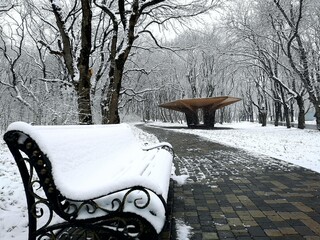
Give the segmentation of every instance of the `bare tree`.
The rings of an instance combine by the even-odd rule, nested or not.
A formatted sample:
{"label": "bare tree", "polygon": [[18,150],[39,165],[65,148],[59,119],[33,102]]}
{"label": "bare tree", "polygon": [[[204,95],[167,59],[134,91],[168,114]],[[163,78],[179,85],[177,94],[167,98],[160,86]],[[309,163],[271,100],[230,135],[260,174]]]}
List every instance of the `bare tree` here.
{"label": "bare tree", "polygon": [[110,63],[109,68],[109,83],[107,87],[103,92],[105,92],[101,103],[103,119],[102,123],[118,123],[120,120],[118,110],[119,97],[122,84],[123,72],[125,68],[125,64],[134,45],[135,40],[142,34],[147,34],[151,36],[154,41],[158,44],[157,40],[149,29],[150,25],[161,25],[173,19],[180,19],[182,22],[184,18],[193,17],[208,11],[216,7],[219,1],[212,1],[210,2],[205,0],[191,1],[186,4],[182,4],[178,1],[157,0],[153,0],[142,2],[136,0],[129,2],[121,0],[117,2],[110,1],[103,1],[100,3],[94,0],[94,3],[103,10],[110,19],[112,23],[111,29],[112,33],[112,37],[109,48],[110,53],[109,58]]}
{"label": "bare tree", "polygon": [[[12,10],[4,14],[1,20],[0,49],[0,56],[2,65],[0,67],[1,78],[0,83],[1,90],[5,89],[5,95],[3,99],[4,104],[15,110],[10,112],[5,107],[6,115],[5,127],[9,121],[21,120],[38,124],[46,124],[70,122],[74,123],[74,103],[69,97],[71,94],[64,89],[62,85],[52,84],[57,82],[55,77],[60,75],[62,71],[56,66],[57,62],[55,58],[50,58],[45,48],[40,44],[38,44],[38,38],[39,34],[44,34],[44,31],[36,22],[28,12],[27,8],[21,6],[17,6]],[[47,83],[50,77],[51,83]],[[46,82],[42,81],[46,78]]]}
{"label": "bare tree", "polygon": [[284,20],[288,26],[289,34],[285,36],[286,42],[286,49],[285,49],[287,57],[292,68],[299,77],[303,84],[309,95],[309,98],[314,107],[317,125],[318,130],[320,130],[320,93],[319,80],[313,81],[311,72],[310,71],[310,67],[312,62],[308,56],[308,52],[306,46],[306,44],[302,37],[301,28],[303,16],[307,14],[307,11],[305,11],[306,4],[304,0],[295,1],[295,5],[291,4],[282,5],[278,0],[273,1],[278,10],[282,15]]}
{"label": "bare tree", "polygon": [[[37,47],[39,54],[44,54],[49,53],[60,61],[64,66],[62,79],[57,78],[51,79],[47,79],[46,73],[45,69],[46,65],[44,61],[40,62],[41,67],[43,70],[41,80],[47,82],[65,84],[73,87],[77,95],[78,115],[78,122],[82,124],[92,124],[91,101],[91,95],[90,97],[91,85],[90,80],[92,75],[92,71],[89,64],[90,64],[92,38],[92,20],[91,1],[83,0],[77,0],[72,2],[47,0],[46,2],[38,2],[31,0],[27,0],[23,6],[28,9],[30,21],[30,31],[36,31],[36,37],[31,37]],[[31,28],[33,24],[39,27],[39,29]],[[56,72],[55,76],[59,76],[59,72]]]}
{"label": "bare tree", "polygon": [[[68,70],[70,80],[76,90],[78,97],[79,122],[82,124],[92,124],[91,99],[90,93],[91,89],[91,85],[90,81],[92,74],[90,67],[91,46],[92,42],[91,38],[92,32],[92,18],[91,1],[87,0],[75,1],[67,16],[65,16],[59,1],[54,1],[50,0],[53,13],[55,17],[57,30],[60,34],[61,40],[59,38],[58,43],[59,48],[57,51],[51,50],[52,54],[60,55],[64,60],[65,65]],[[76,32],[78,30],[73,28],[73,24],[76,24],[76,20],[81,14],[81,20],[80,33]],[[73,31],[80,35],[80,43],[74,39],[72,35]],[[49,48],[51,47],[42,41],[40,42],[45,45]],[[70,21],[71,26],[66,25]],[[72,29],[72,31],[68,31],[68,29]]]}
{"label": "bare tree", "polygon": [[[234,15],[230,15],[227,24],[233,33],[233,43],[230,54],[239,57],[238,64],[254,67],[263,70],[268,77],[273,83],[269,85],[269,89],[264,89],[273,92],[268,96],[273,99],[275,107],[275,124],[277,127],[281,113],[281,107],[284,107],[284,116],[288,129],[291,125],[289,116],[290,112],[290,107],[292,98],[296,99],[299,110],[298,124],[299,128],[304,128],[305,124],[304,115],[305,113],[303,100],[304,90],[295,80],[296,76],[287,59],[283,43],[284,41],[283,36],[284,32],[279,31],[281,26],[278,15],[274,14],[274,10],[267,1],[261,1],[254,7],[245,5],[241,3]],[[238,9],[242,9],[240,12]]]}
{"label": "bare tree", "polygon": [[7,25],[5,30],[0,26],[0,50],[4,57],[4,60],[8,70],[4,72],[0,83],[5,86],[13,92],[16,99],[20,102],[27,107],[37,116],[37,111],[33,107],[31,103],[25,98],[24,93],[28,96],[32,96],[33,100],[38,101],[37,97],[33,93],[28,87],[25,82],[23,78],[24,75],[21,74],[21,70],[19,66],[19,61],[21,58],[24,45],[25,33],[26,35],[25,26],[25,20],[23,16],[22,19],[18,20],[11,18],[11,26]]}

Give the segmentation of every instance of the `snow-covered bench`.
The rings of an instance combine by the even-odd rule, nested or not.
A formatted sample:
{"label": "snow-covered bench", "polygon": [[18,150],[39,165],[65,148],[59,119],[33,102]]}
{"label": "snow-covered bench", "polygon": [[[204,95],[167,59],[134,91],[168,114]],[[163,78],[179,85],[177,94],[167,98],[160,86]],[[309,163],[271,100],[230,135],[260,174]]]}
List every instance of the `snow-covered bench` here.
{"label": "snow-covered bench", "polygon": [[29,215],[29,239],[156,239],[164,226],[166,215],[166,206],[173,156],[171,145],[167,143],[161,143],[145,149],[137,140],[127,124],[103,125],[45,126],[32,126],[23,122],[16,122],[9,125],[4,138],[18,166],[23,182],[26,193]]}

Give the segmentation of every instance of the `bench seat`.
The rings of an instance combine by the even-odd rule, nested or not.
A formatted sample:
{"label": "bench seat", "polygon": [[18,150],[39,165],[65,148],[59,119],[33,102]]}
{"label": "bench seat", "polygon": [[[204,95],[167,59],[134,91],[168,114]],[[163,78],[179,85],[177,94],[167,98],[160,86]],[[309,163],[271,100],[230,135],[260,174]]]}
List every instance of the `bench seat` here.
{"label": "bench seat", "polygon": [[[88,219],[99,219],[107,214],[105,212],[118,212],[121,204],[121,213],[132,213],[140,216],[147,220],[155,230],[158,235],[163,228],[165,221],[166,207],[173,156],[170,143],[161,143],[154,146],[142,146],[134,136],[129,125],[125,124],[109,125],[83,125],[61,126],[35,126],[22,122],[16,122],[9,125],[4,138],[16,160],[21,162],[21,156],[17,155],[16,148],[25,153],[32,159],[36,152],[42,152],[33,160],[28,160],[32,165],[39,161],[44,161],[41,168],[34,167],[38,175],[46,175],[48,170],[52,176],[52,187],[57,190],[61,204],[72,206],[63,211],[72,215],[71,219],[78,219],[82,221]],[[29,153],[23,148],[28,148],[26,141],[32,141],[39,149]],[[40,185],[49,180],[40,176]],[[46,189],[45,193],[49,199],[49,194]],[[30,189],[30,178],[28,183]]]}

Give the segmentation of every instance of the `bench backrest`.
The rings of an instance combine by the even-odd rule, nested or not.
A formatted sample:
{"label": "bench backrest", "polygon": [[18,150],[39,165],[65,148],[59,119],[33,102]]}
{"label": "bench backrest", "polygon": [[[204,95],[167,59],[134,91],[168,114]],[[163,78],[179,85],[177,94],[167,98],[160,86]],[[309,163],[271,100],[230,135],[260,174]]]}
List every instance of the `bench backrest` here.
{"label": "bench backrest", "polygon": [[[37,206],[39,204],[47,205],[48,209],[53,209],[61,218],[68,220],[74,217],[72,214],[67,214],[65,210],[68,208],[68,204],[65,198],[56,187],[54,180],[53,180],[51,163],[45,154],[40,149],[36,142],[28,135],[20,131],[11,130],[5,133],[4,138],[15,160],[20,172],[25,190],[28,207],[28,209],[31,209],[31,214],[29,214],[29,220],[30,224],[35,223],[35,218],[31,217],[33,215],[38,217]],[[42,189],[46,196],[39,195],[37,191],[34,190],[37,188]]]}
{"label": "bench backrest", "polygon": [[[66,196],[70,190],[67,185],[72,181],[77,181],[77,177],[68,175],[70,173],[75,174],[74,169],[75,167],[79,168],[79,178],[87,179],[86,172],[96,171],[96,177],[95,181],[107,181],[112,179],[112,174],[122,169],[116,169],[127,163],[118,164],[119,158],[123,161],[129,161],[128,154],[130,155],[131,159],[139,156],[143,151],[140,145],[135,138],[129,126],[125,124],[110,125],[70,126],[34,126],[21,122],[17,122],[10,125],[4,136],[6,142],[16,161],[21,174],[27,194],[36,195],[36,192],[27,193],[27,191],[33,191],[33,185],[38,184],[34,179],[35,175],[32,169],[34,168],[47,198],[47,202],[62,218],[67,219],[75,217],[71,214],[67,214],[65,210],[68,206],[68,198],[75,199],[82,196],[75,196],[76,190],[70,196]],[[28,204],[34,205],[34,201],[31,196],[27,197]],[[24,158],[22,152],[26,154],[28,158]]]}

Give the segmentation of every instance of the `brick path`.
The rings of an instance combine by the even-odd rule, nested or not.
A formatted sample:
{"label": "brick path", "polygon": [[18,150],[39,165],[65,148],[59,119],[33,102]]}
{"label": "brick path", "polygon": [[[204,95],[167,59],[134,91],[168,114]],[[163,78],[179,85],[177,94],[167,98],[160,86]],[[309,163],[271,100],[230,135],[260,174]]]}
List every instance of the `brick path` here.
{"label": "brick path", "polygon": [[173,181],[169,199],[172,203],[168,226],[171,230],[171,235],[169,230],[164,232],[161,239],[177,239],[176,235],[175,224],[178,219],[193,227],[191,240],[236,239],[240,240],[251,239],[293,239],[320,240],[320,174],[265,156],[251,154],[241,150],[206,141],[194,135],[186,134],[155,128],[142,126],[143,130],[154,134],[162,141],[168,141],[173,145],[176,155],[175,161],[176,175],[186,174],[190,176],[186,184],[180,185]]}

